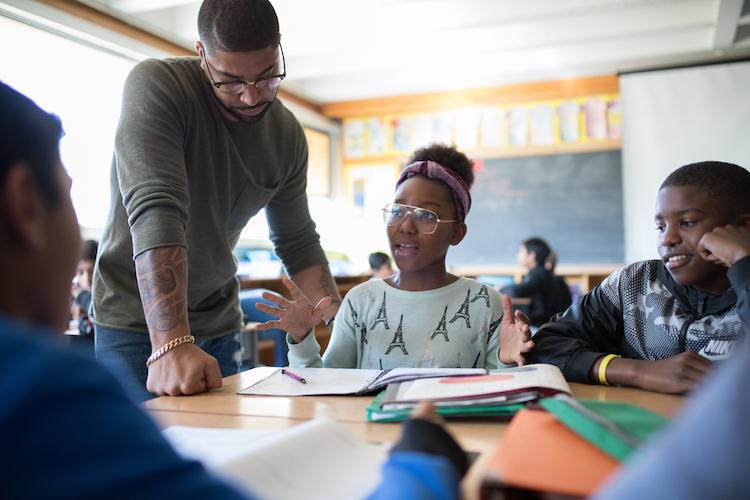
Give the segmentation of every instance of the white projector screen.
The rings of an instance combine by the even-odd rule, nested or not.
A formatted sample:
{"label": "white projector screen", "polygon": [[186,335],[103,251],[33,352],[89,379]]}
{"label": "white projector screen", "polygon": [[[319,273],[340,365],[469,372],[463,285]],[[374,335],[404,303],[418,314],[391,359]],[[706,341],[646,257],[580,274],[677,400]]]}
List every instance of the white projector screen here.
{"label": "white projector screen", "polygon": [[655,225],[653,219],[656,194],[659,186],[670,172],[682,165],[705,160],[715,160],[735,163],[750,170],[750,61],[678,69],[654,71],[621,75],[620,84],[623,109],[623,185],[625,244],[625,258],[627,263],[657,257]]}

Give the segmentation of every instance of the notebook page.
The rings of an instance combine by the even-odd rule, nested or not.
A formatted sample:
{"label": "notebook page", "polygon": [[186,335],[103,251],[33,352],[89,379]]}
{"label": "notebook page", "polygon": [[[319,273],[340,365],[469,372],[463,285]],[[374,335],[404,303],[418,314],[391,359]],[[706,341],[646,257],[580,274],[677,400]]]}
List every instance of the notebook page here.
{"label": "notebook page", "polygon": [[338,423],[326,418],[319,418],[294,427],[278,435],[273,439],[264,440],[251,451],[217,466],[216,470],[240,486],[245,488],[261,498],[291,500],[304,499],[363,498],[377,486],[380,480],[380,470],[387,457],[387,447],[368,444],[354,436]]}
{"label": "notebook page", "polygon": [[534,388],[545,388],[570,393],[570,389],[560,371],[556,366],[542,364],[534,364],[521,367],[495,371],[485,375],[463,378],[437,378],[421,379],[401,384],[397,393],[395,401],[437,400],[455,398],[466,398]]}
{"label": "notebook page", "polygon": [[259,431],[244,429],[234,429],[176,426],[165,428],[162,433],[181,456],[198,460],[202,462],[209,467],[232,460],[254,448],[260,443],[275,436],[278,432]]}
{"label": "notebook page", "polygon": [[251,395],[285,396],[326,395],[335,395],[354,394],[361,390],[380,374],[381,370],[340,369],[336,368],[290,368],[290,371],[306,380],[304,384],[288,376],[281,373],[281,368],[275,368],[272,374],[241,390],[238,394]]}
{"label": "notebook page", "polygon": [[488,373],[482,368],[415,368],[405,367],[403,368],[394,368],[378,379],[374,387],[384,386],[390,383],[423,378],[435,377],[458,376],[480,375]]}

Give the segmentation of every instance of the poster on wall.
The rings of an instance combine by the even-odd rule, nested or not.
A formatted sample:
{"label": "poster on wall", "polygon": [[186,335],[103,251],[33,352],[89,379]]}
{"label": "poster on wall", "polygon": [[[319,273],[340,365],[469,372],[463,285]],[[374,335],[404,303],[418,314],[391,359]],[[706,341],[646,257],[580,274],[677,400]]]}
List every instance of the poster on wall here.
{"label": "poster on wall", "polygon": [[355,158],[364,156],[366,151],[366,125],[363,119],[352,119],[345,122],[343,126],[345,155],[349,158]]}
{"label": "poster on wall", "polygon": [[455,144],[459,148],[473,154],[502,154],[501,149],[511,147],[515,156],[526,147],[531,151],[540,146],[573,146],[605,141],[619,142],[622,137],[622,120],[619,95],[611,94],[539,101],[502,106],[468,106],[429,113],[416,113],[365,117],[344,120],[345,158],[379,157],[391,155],[398,158],[431,143]]}

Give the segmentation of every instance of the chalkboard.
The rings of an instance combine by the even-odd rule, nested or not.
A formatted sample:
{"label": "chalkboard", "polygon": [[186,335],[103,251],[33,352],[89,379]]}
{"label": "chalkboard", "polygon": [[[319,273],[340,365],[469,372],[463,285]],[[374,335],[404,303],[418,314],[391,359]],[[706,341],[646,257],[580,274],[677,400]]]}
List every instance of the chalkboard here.
{"label": "chalkboard", "polygon": [[622,262],[624,257],[623,209],[621,151],[601,152],[486,160],[475,167],[475,182],[472,189],[473,205],[467,218],[468,234],[462,243],[448,251],[448,265],[472,265],[515,264],[518,247],[521,241],[532,236],[544,237],[558,254],[558,262],[564,264],[609,264]]}

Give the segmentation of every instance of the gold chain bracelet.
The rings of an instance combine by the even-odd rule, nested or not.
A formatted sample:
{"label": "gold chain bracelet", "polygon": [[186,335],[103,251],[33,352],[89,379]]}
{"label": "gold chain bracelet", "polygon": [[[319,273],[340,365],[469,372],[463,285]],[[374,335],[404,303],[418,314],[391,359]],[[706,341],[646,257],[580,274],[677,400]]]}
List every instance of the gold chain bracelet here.
{"label": "gold chain bracelet", "polygon": [[173,349],[181,345],[188,343],[195,344],[195,338],[192,334],[188,334],[171,340],[164,345],[152,354],[146,361],[146,367],[150,367],[153,363],[162,357],[168,352]]}

